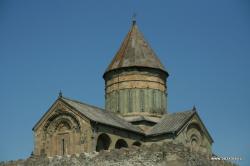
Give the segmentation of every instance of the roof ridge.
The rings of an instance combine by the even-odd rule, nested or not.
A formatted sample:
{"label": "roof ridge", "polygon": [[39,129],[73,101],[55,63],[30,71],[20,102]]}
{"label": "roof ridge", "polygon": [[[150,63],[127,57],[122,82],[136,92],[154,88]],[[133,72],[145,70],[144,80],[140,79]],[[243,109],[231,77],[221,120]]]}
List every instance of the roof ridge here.
{"label": "roof ridge", "polygon": [[[121,56],[121,60],[122,58],[124,55],[124,54],[129,42],[129,40],[131,36],[133,28],[134,25],[133,24],[130,30],[126,35],[122,43],[117,51],[116,50],[115,56],[112,60],[110,64],[109,63],[108,67],[105,72],[109,71],[110,68],[112,68],[112,66],[116,60],[119,55],[120,52],[122,52]],[[120,61],[118,65],[118,66],[120,65],[122,61]]]}
{"label": "roof ridge", "polygon": [[197,112],[195,110],[191,109],[189,110],[178,112],[173,112],[169,114],[164,114],[167,115],[171,115],[184,113],[191,112]]}
{"label": "roof ridge", "polygon": [[[129,38],[130,40],[133,30],[134,26],[137,26],[133,24],[132,23],[131,31],[130,29],[129,33],[127,37],[127,40],[124,46],[124,50],[122,50],[123,54],[122,52],[121,58],[122,59],[122,57],[124,57],[126,51],[129,43]],[[120,66],[122,62],[122,60],[119,62],[118,66]],[[117,51],[117,55],[119,53],[120,49]],[[123,47],[123,44],[122,45]]]}
{"label": "roof ridge", "polygon": [[69,100],[73,102],[74,102],[85,105],[90,107],[99,109],[105,111],[107,110],[104,109],[90,104],[88,104],[84,102],[82,102],[78,100],[72,99],[68,97],[64,97],[64,96],[60,98],[64,99]]}

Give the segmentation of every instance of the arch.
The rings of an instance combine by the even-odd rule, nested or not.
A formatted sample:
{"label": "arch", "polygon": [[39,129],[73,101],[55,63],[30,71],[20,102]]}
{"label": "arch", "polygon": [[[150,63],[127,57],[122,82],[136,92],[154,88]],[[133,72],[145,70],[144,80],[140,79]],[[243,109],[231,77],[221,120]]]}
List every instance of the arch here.
{"label": "arch", "polygon": [[67,112],[63,112],[59,110],[57,110],[55,114],[54,114],[48,119],[43,128],[44,131],[52,130],[52,132],[55,131],[60,124],[60,123],[65,122],[67,123],[65,124],[68,124],[70,129],[75,129],[73,130],[79,131],[81,127],[80,128],[80,124],[76,117],[72,114]]}
{"label": "arch", "polygon": [[199,142],[198,143],[199,139],[197,136],[198,135],[193,134],[190,138],[190,140],[191,146],[196,147]]}
{"label": "arch", "polygon": [[54,130],[56,131],[69,130],[73,128],[73,126],[72,122],[67,119],[61,118],[62,119],[57,119],[59,120],[55,121],[54,126]]}
{"label": "arch", "polygon": [[141,146],[141,142],[137,141],[135,141],[132,145],[140,147]]}
{"label": "arch", "polygon": [[82,133],[80,123],[77,116],[72,113],[60,110],[55,110],[53,113],[47,120],[42,127],[42,137],[44,142],[42,146],[45,150],[46,154],[50,156],[55,155],[65,155],[75,153],[75,146],[78,146],[77,145],[74,140],[76,139],[79,140]]}
{"label": "arch", "polygon": [[115,145],[115,148],[118,149],[120,149],[124,147],[127,148],[128,146],[127,142],[125,140],[121,139],[117,140],[117,141]]}
{"label": "arch", "polygon": [[187,128],[187,134],[186,132],[188,140],[188,141],[193,149],[194,149],[198,150],[199,148],[203,143],[203,132],[199,124],[195,123],[191,123]]}
{"label": "arch", "polygon": [[199,124],[196,123],[192,123],[188,125],[187,130],[189,130],[193,128],[197,129],[199,132],[202,132],[202,130]]}
{"label": "arch", "polygon": [[106,134],[102,133],[104,134],[99,135],[97,141],[96,147],[96,151],[98,152],[102,150],[108,150],[111,143],[111,141],[110,137]]}

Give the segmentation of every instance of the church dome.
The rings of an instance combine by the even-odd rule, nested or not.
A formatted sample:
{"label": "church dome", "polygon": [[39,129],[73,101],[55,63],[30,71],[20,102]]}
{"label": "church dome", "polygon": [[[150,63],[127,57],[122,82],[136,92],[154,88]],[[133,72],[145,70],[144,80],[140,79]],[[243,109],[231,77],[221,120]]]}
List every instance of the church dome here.
{"label": "church dome", "polygon": [[126,36],[119,49],[115,56],[106,70],[103,76],[105,83],[105,106],[106,110],[121,114],[121,115],[126,116],[135,115],[160,116],[166,112],[166,80],[168,76],[168,73],[165,68],[149,45],[144,38],[142,34],[139,30],[137,25],[135,21],[133,21],[131,28]]}

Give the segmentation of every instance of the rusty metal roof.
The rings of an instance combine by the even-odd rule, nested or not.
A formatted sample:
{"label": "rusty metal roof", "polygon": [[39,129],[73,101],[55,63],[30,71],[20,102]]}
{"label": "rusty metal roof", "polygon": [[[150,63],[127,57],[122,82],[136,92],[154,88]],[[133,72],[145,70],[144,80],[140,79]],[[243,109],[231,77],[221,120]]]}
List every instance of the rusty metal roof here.
{"label": "rusty metal roof", "polygon": [[112,70],[125,67],[148,67],[162,70],[162,71],[166,72],[165,68],[156,55],[144,38],[142,34],[139,30],[137,25],[136,24],[134,20],[132,26],[125,38],[125,39],[119,49],[112,61],[106,70],[105,73]]}

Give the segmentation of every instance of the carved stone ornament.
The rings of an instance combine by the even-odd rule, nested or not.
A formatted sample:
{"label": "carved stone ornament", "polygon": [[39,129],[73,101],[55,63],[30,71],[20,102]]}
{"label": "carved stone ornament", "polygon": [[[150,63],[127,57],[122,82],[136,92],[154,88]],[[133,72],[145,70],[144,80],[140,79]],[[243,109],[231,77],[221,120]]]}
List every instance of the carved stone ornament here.
{"label": "carved stone ornament", "polygon": [[75,116],[69,113],[58,110],[49,118],[45,124],[43,129],[45,133],[49,134],[50,135],[57,131],[63,130],[62,129],[62,128],[74,131],[75,132],[79,132],[80,128],[80,124],[78,120],[75,117]]}

